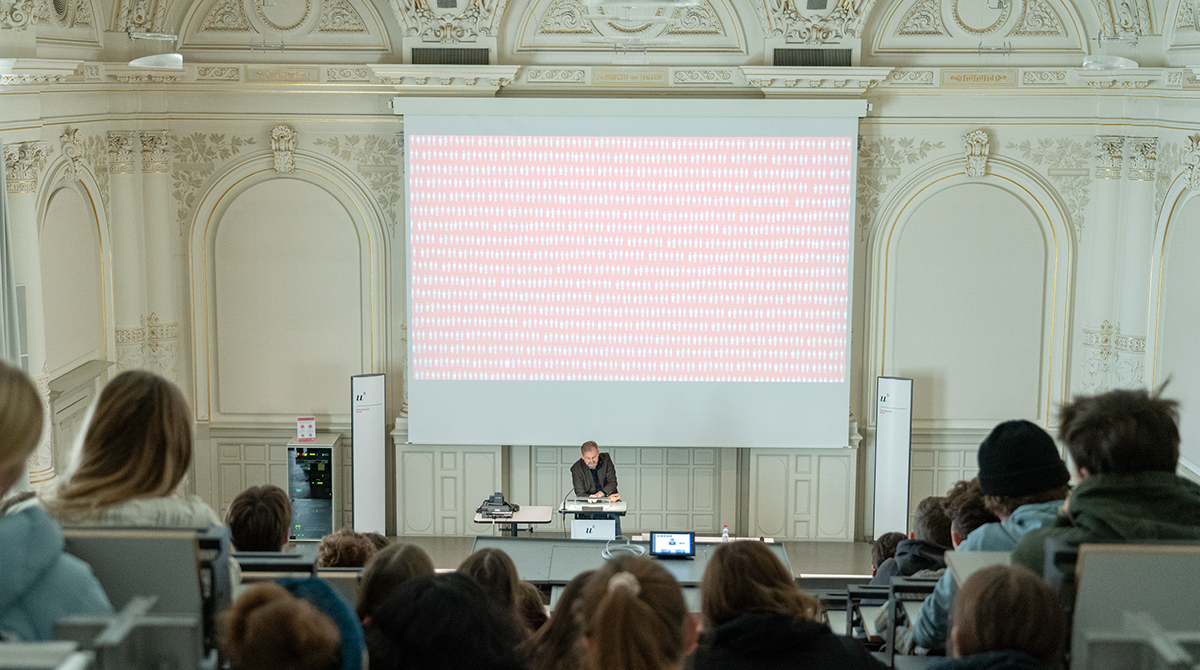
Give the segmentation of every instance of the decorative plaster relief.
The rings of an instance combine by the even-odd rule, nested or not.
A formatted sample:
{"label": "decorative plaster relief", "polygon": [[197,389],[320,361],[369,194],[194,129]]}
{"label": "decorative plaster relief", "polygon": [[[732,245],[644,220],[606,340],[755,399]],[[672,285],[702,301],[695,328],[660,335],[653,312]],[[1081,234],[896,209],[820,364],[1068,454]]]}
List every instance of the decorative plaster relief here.
{"label": "decorative plaster relief", "polygon": [[168,131],[161,130],[159,131],[145,131],[141,133],[141,149],[142,169],[143,173],[165,173],[169,171],[169,143],[171,135]]}
{"label": "decorative plaster relief", "polygon": [[1129,167],[1128,178],[1132,181],[1154,181],[1158,142],[1158,138],[1140,137],[1129,137],[1127,143],[1129,154]]}
{"label": "decorative plaster relief", "polygon": [[86,65],[84,71],[85,81],[98,81],[103,80],[102,68],[98,65]]}
{"label": "decorative plaster relief", "polygon": [[[38,491],[42,487],[49,487],[55,478],[53,451],[53,439],[51,430],[44,430],[35,451],[27,460],[28,478],[34,490]],[[49,377],[47,364],[43,363],[41,374],[31,375],[32,380],[42,401],[43,409],[51,406],[50,400]]]}
{"label": "decorative plaster relief", "polygon": [[396,136],[376,135],[345,135],[340,138],[318,139],[313,143],[327,149],[332,155],[356,166],[356,170],[365,182],[386,218],[386,222],[394,235],[398,221],[396,209],[403,196],[402,165],[402,143]]}
{"label": "decorative plaster relief", "polygon": [[251,28],[241,0],[219,0],[209,12],[202,23],[201,32],[251,32]]}
{"label": "decorative plaster relief", "polygon": [[981,178],[985,176],[989,150],[989,140],[986,130],[978,129],[968,133],[963,137],[966,160],[966,167],[965,171],[968,178]]}
{"label": "decorative plaster relief", "polygon": [[735,71],[731,69],[696,69],[674,68],[671,81],[671,85],[706,85],[733,84]]}
{"label": "decorative plaster relief", "polygon": [[818,88],[823,95],[839,88],[846,94],[861,94],[885,81],[890,73],[891,68],[860,68],[810,67],[804,68],[743,66],[741,70],[746,78],[748,85],[762,89],[767,95],[804,95],[808,91]]}
{"label": "decorative plaster relief", "polygon": [[1081,383],[1082,390],[1086,394],[1097,394],[1109,390],[1110,359],[1112,355],[1112,340],[1113,330],[1109,321],[1104,320],[1098,329],[1085,326],[1083,330],[1083,379]]}
{"label": "decorative plaster relief", "polygon": [[881,137],[877,139],[869,138],[861,142],[859,149],[858,185],[856,201],[859,220],[858,224],[860,240],[865,241],[868,236],[871,220],[881,202],[881,198],[891,183],[900,177],[904,168],[924,160],[930,153],[944,148],[944,143],[908,138]]}
{"label": "decorative plaster relief", "polygon": [[24,31],[32,21],[34,13],[34,0],[0,0],[0,30]]}
{"label": "decorative plaster relief", "polygon": [[[984,25],[975,25],[968,20],[960,9],[961,0],[952,0],[951,13],[957,26],[966,33],[975,36],[986,36],[1000,29],[1008,20],[1011,14],[1013,1],[1009,0],[1000,3],[999,13],[992,23]],[[967,11],[967,15],[974,15],[975,11]]]}
{"label": "decorative plaster relief", "polygon": [[82,141],[82,152],[85,162],[90,168],[91,173],[97,184],[105,211],[107,211],[109,200],[108,144],[106,136],[97,134],[88,136]]}
{"label": "decorative plaster relief", "polygon": [[1127,336],[1120,334],[1120,326],[1118,322],[1113,337],[1113,344],[1115,363],[1115,380],[1117,388],[1136,389],[1144,388],[1144,381],[1146,342],[1146,337]]}
{"label": "decorative plaster relief", "polygon": [[901,35],[932,36],[948,36],[941,19],[941,8],[938,0],[918,0],[909,10],[902,20],[898,32]]}
{"label": "decorative plaster relief", "polygon": [[1123,167],[1123,148],[1126,137],[1121,136],[1095,136],[1096,153],[1095,175],[1096,179],[1121,179]]}
{"label": "decorative plaster relief", "polygon": [[69,181],[77,181],[84,170],[82,155],[82,148],[78,129],[71,129],[67,128],[60,137],[61,148],[66,162],[64,176]]}
{"label": "decorative plaster relief", "polygon": [[177,74],[147,73],[136,74],[131,72],[123,72],[115,75],[116,80],[121,83],[177,83],[183,80],[182,75]]}
{"label": "decorative plaster relief", "polygon": [[219,65],[214,67],[198,67],[196,71],[198,80],[211,80],[234,81],[240,80],[241,75],[239,67],[235,66],[223,67]]}
{"label": "decorative plaster relief", "polygon": [[171,381],[177,381],[178,359],[178,323],[162,323],[156,313],[152,312],[146,321],[147,331],[147,352],[151,369]]}
{"label": "decorative plaster relief", "polygon": [[276,32],[283,33],[293,32],[300,28],[307,20],[312,13],[313,9],[313,0],[298,0],[303,2],[303,11],[298,19],[290,23],[281,24],[273,21],[266,10],[266,5],[261,2],[255,2],[254,6],[257,17],[262,22],[270,29]]}
{"label": "decorative plaster relief", "polygon": [[61,75],[5,74],[0,76],[0,85],[29,85],[52,84],[65,83],[67,79],[67,75]]}
{"label": "decorative plaster relief", "polygon": [[1067,71],[1054,69],[1040,70],[1022,69],[1022,74],[1021,85],[1026,86],[1051,85],[1062,85],[1066,83],[1067,79]]}
{"label": "decorative plaster relief", "polygon": [[1067,34],[1059,17],[1045,0],[1024,0],[1020,19],[1014,34],[1021,36],[1063,36]]}
{"label": "decorative plaster relief", "polygon": [[356,9],[346,0],[325,0],[322,4],[322,15],[317,27],[317,32],[352,33],[368,33],[365,23]]}
{"label": "decorative plaster relief", "polygon": [[194,133],[177,139],[174,145],[172,171],[172,194],[177,203],[177,215],[180,228],[183,233],[189,216],[196,204],[196,196],[199,190],[220,165],[239,153],[244,147],[256,144],[254,137],[241,137],[215,133],[210,134]]}
{"label": "decorative plaster relief", "polygon": [[507,0],[470,0],[465,10],[455,15],[438,13],[431,9],[427,0],[389,0],[406,35],[418,37],[424,43],[475,43],[482,37],[495,37],[498,31],[493,21],[503,15]]}
{"label": "decorative plaster relief", "polygon": [[49,0],[34,0],[34,9],[32,21],[33,25],[49,25],[51,22],[51,6]]}
{"label": "decorative plaster relief", "polygon": [[593,22],[583,17],[589,13],[580,0],[555,0],[544,13],[539,23],[538,32],[542,34],[600,34]]}
{"label": "decorative plaster relief", "polygon": [[270,142],[274,157],[274,170],[280,174],[290,173],[295,170],[295,162],[294,155],[297,144],[297,132],[292,128],[284,124],[279,124],[272,129]]}
{"label": "decorative plaster relief", "polygon": [[1086,208],[1090,201],[1091,175],[1089,169],[1091,154],[1087,143],[1067,138],[1054,139],[1044,138],[1031,141],[1027,140],[1020,143],[1008,143],[1006,149],[1019,151],[1023,158],[1037,166],[1046,166],[1046,175],[1066,205],[1077,235],[1082,236]]}
{"label": "decorative plaster relief", "polygon": [[583,69],[566,68],[562,69],[538,69],[529,69],[526,74],[526,80],[531,83],[568,83],[581,84],[587,82],[587,71]]}
{"label": "decorative plaster relief", "polygon": [[937,86],[936,75],[933,70],[906,70],[898,69],[892,71],[888,78],[888,82],[892,84],[912,85]]}
{"label": "decorative plaster relief", "polygon": [[167,0],[118,0],[114,26],[115,32],[163,32]]}
{"label": "decorative plaster relief", "polygon": [[109,174],[130,174],[134,172],[134,144],[137,133],[133,131],[109,131],[107,135],[108,154],[107,158]]}
{"label": "decorative plaster relief", "polygon": [[87,0],[76,0],[73,20],[71,24],[81,26],[92,26],[94,23],[94,18],[90,2]]}
{"label": "decorative plaster relief", "polygon": [[725,35],[725,29],[711,3],[706,0],[702,5],[692,6],[684,6],[676,9],[672,17],[675,21],[668,27],[667,34],[684,35]]}
{"label": "decorative plaster relief", "polygon": [[757,0],[754,5],[765,35],[768,39],[783,38],[786,43],[797,43],[815,45],[834,43],[849,38],[860,38],[863,21],[875,0],[839,0],[830,12],[824,16],[812,17],[801,14],[793,0]]}
{"label": "decorative plaster relief", "polygon": [[329,67],[326,71],[326,81],[369,81],[371,77],[371,73],[369,69],[365,67]]}
{"label": "decorative plaster relief", "polygon": [[50,151],[49,143],[40,141],[31,141],[4,145],[4,154],[6,178],[6,188],[9,193],[32,193],[36,191],[38,175],[45,164]]}
{"label": "decorative plaster relief", "polygon": [[1200,135],[1193,135],[1188,137],[1185,143],[1184,150],[1185,154],[1183,159],[1184,169],[1184,175],[1187,181],[1188,187],[1193,190],[1200,190]]}

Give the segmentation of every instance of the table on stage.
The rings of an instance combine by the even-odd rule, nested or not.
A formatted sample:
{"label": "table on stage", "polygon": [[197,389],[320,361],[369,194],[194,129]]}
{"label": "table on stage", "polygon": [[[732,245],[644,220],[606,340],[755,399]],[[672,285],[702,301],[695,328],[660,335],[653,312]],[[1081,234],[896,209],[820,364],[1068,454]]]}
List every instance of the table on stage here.
{"label": "table on stage", "polygon": [[517,537],[517,524],[550,524],[553,517],[554,508],[550,506],[543,506],[524,505],[510,518],[486,518],[479,512],[475,513],[474,522],[478,524],[485,524],[500,525],[502,534],[506,534],[512,537]]}

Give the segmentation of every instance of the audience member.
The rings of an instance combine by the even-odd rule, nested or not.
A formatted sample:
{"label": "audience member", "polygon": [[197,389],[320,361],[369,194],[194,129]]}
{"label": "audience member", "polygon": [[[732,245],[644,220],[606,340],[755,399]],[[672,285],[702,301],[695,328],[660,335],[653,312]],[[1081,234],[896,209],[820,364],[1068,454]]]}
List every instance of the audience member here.
{"label": "audience member", "polygon": [[607,670],[671,670],[683,668],[685,658],[696,648],[697,622],[688,612],[679,583],[661,565],[645,557],[621,556],[610,560],[593,574],[584,588],[580,605],[584,654],[591,668]]}
{"label": "audience member", "polygon": [[327,582],[318,578],[284,578],[276,581],[294,596],[310,603],[319,611],[330,618],[338,629],[341,642],[341,670],[364,670],[367,666],[367,652],[363,628],[353,609],[342,595]]}
{"label": "audience member", "polygon": [[520,647],[519,651],[528,659],[531,670],[579,670],[584,667],[583,653],[580,642],[580,630],[577,613],[579,598],[587,581],[595,571],[589,570],[576,575],[565,587],[548,622],[544,625]]}
{"label": "audience member", "polygon": [[872,576],[876,575],[880,566],[887,560],[894,557],[896,552],[896,548],[899,542],[907,539],[905,534],[893,531],[882,534],[872,543]]}
{"label": "audience member", "polygon": [[522,614],[517,607],[519,578],[516,567],[509,556],[499,549],[486,548],[474,552],[460,564],[458,571],[474,579],[483,589],[500,610],[508,612],[518,621],[522,620]]}
{"label": "audience member", "polygon": [[286,552],[289,542],[289,532],[292,521],[292,507],[287,494],[277,486],[269,484],[251,487],[237,496],[232,502],[227,513],[226,521],[231,530],[232,542],[236,551],[255,552]]}
{"label": "audience member", "polygon": [[432,560],[422,548],[414,544],[397,543],[391,544],[375,553],[365,566],[360,586],[356,612],[364,626],[368,624],[378,606],[387,600],[390,593],[403,583],[416,578],[435,574],[435,569]]}
{"label": "audience member", "polygon": [[348,529],[340,529],[321,538],[317,549],[318,567],[325,568],[363,568],[376,551],[375,544],[366,536]]}
{"label": "audience member", "polygon": [[[64,553],[64,541],[59,527],[38,505],[30,505],[21,510],[0,516],[0,610],[0,639],[8,641],[36,641],[53,639],[53,626],[59,618],[73,614],[108,614],[114,610],[88,565],[75,557]],[[0,361],[0,499],[4,496],[22,476],[27,459],[37,446],[43,434],[43,407],[34,385],[23,372]]]}
{"label": "audience member", "polygon": [[536,632],[549,620],[542,598],[542,593],[534,584],[522,580],[518,585],[518,598],[517,607],[521,615],[521,620],[531,632]]}
{"label": "audience member", "polygon": [[[1042,429],[1029,421],[1008,421],[997,425],[981,444],[977,456],[979,470],[978,485],[986,506],[1001,521],[984,525],[971,532],[955,550],[960,551],[1011,551],[1026,534],[1053,521],[1068,491],[1069,474],[1051,437]],[[930,596],[925,600],[913,628],[913,640],[918,646],[933,650],[943,650],[948,633],[948,617],[958,586],[951,575],[943,575]]]}
{"label": "audience member", "polygon": [[332,620],[309,603],[290,594],[284,587],[272,582],[253,585],[242,593],[231,609],[221,616],[220,646],[229,659],[234,670],[336,670],[341,667],[341,638],[337,627]]}
{"label": "audience member", "polygon": [[377,532],[368,532],[363,534],[374,544],[377,551],[389,546],[390,543],[386,536]]}
{"label": "audience member", "polygon": [[963,480],[956,483],[942,501],[943,512],[951,519],[951,534],[952,548],[957,549],[972,531],[988,523],[996,523],[1000,520],[987,506],[977,477],[970,480]]}
{"label": "audience member", "polygon": [[1046,670],[1060,667],[1067,631],[1067,618],[1058,601],[1058,596],[1033,573],[1022,566],[997,566],[983,569],[970,576],[960,589],[953,608],[949,647],[954,660],[935,666],[940,670]]}
{"label": "audience member", "polygon": [[912,576],[923,571],[945,570],[944,553],[952,545],[950,520],[941,507],[942,497],[931,497],[924,498],[919,504],[915,512],[913,524],[914,530],[909,534],[909,539],[900,541],[897,545],[895,556],[884,561],[876,571],[870,583],[874,585],[889,585],[893,576]]}
{"label": "audience member", "polygon": [[1044,567],[1044,544],[1050,537],[1070,543],[1200,539],[1200,486],[1175,474],[1179,458],[1178,403],[1141,389],[1113,391],[1095,396],[1078,398],[1061,409],[1059,435],[1072,457],[1079,481],[1054,523],[1027,533],[1013,553],[1013,560],[1042,574]]}
{"label": "audience member", "polygon": [[501,612],[475,580],[460,572],[412,579],[394,590],[378,608],[366,630],[371,670],[463,670],[522,670],[526,666],[514,649],[514,642],[520,639],[518,625],[508,613]]}
{"label": "audience member", "polygon": [[102,390],[75,458],[77,465],[62,484],[45,501],[47,511],[65,525],[159,527],[207,527],[221,524],[220,517],[197,496],[182,497],[177,491],[193,461],[192,414],[183,395],[175,385],[160,376],[144,371],[126,371],[113,378]]}
{"label": "audience member", "polygon": [[818,601],[802,592],[783,563],[761,542],[743,541],[718,546],[709,559],[701,584],[701,602],[705,631],[691,661],[691,667],[697,670],[828,668],[849,669],[886,667],[868,654],[858,641],[836,635],[822,622]]}

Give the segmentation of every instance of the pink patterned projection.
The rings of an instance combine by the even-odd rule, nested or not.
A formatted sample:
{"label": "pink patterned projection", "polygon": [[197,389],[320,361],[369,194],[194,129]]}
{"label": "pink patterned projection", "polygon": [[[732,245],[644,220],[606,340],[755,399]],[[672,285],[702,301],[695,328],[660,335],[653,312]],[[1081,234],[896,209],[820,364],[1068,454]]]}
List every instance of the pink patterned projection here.
{"label": "pink patterned projection", "polygon": [[557,380],[842,382],[845,378],[852,147],[850,138],[777,138],[434,136],[408,137],[411,222],[413,375],[417,380]]}

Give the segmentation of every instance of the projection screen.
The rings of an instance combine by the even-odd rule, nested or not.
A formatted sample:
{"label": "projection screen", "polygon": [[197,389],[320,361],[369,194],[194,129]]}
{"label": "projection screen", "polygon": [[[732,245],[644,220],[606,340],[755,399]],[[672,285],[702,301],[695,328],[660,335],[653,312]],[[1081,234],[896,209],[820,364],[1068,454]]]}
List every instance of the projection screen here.
{"label": "projection screen", "polygon": [[838,447],[847,445],[850,294],[857,124],[866,109],[863,101],[494,99],[469,100],[394,98],[395,111],[404,116],[408,289],[408,363],[409,440],[414,443],[576,445],[590,439],[606,446]]}

